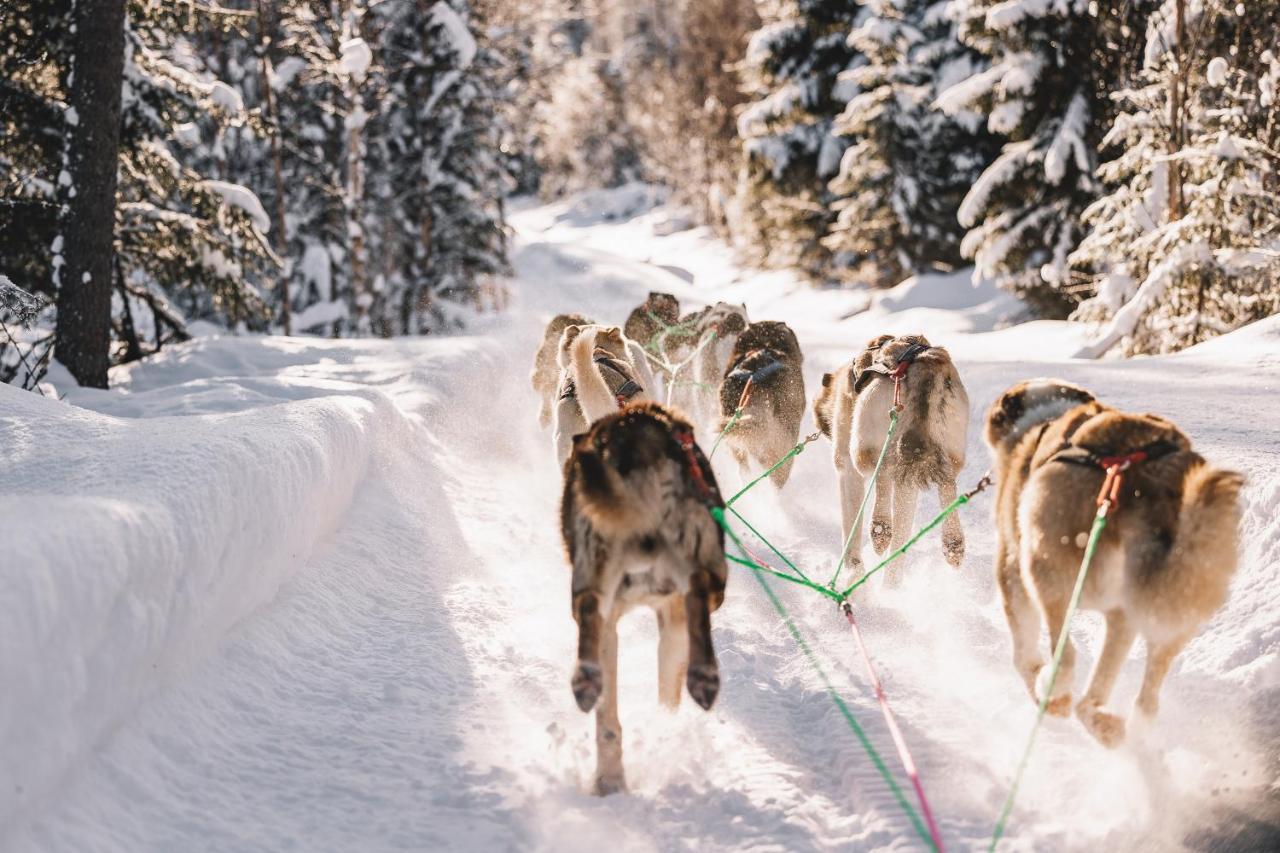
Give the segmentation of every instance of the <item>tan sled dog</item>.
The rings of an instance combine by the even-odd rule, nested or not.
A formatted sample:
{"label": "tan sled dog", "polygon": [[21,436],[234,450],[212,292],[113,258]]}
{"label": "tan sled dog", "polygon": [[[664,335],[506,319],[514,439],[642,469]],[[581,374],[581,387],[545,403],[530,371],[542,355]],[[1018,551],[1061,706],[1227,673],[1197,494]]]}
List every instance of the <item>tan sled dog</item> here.
{"label": "tan sled dog", "polygon": [[[901,547],[912,532],[920,489],[935,488],[944,507],[957,497],[956,479],[965,462],[970,400],[947,350],[930,345],[922,335],[882,336],[871,340],[854,362],[823,378],[823,389],[814,402],[815,421],[834,444],[834,462],[839,482],[843,535],[850,544],[845,564],[856,571],[861,571],[861,529],[850,532],[865,494],[864,480],[873,473],[887,433],[897,390],[900,417],[875,488],[871,533],[872,544],[877,555]],[[943,555],[952,566],[960,566],[964,552],[964,538],[958,514],[952,513],[942,524]],[[887,570],[886,583],[899,583],[902,568],[892,564]]]}
{"label": "tan sled dog", "polygon": [[[1012,635],[1014,664],[1033,700],[1043,660],[1037,652],[1041,614],[1048,624],[1051,650],[1061,631],[1109,465],[1128,465],[1107,488],[1116,497],[1083,590],[1080,608],[1102,611],[1106,621],[1105,639],[1087,689],[1074,709],[1082,723],[1104,746],[1116,746],[1125,736],[1124,718],[1103,710],[1136,635],[1143,636],[1147,650],[1145,674],[1135,708],[1148,719],[1156,714],[1160,687],[1175,657],[1201,626],[1224,602],[1236,566],[1241,474],[1212,467],[1191,449],[1189,439],[1170,422],[1156,416],[1125,414],[1095,401],[1090,393],[1075,385],[1048,379],[1019,383],[996,400],[987,414],[986,438],[995,455],[997,544],[996,575]],[[1048,712],[1064,717],[1072,707],[1074,649],[1068,640]]]}
{"label": "tan sled dog", "polygon": [[559,346],[558,357],[561,373],[554,415],[554,441],[558,462],[563,466],[570,453],[574,436],[587,431],[591,423],[615,411],[628,402],[648,399],[648,391],[638,378],[639,374],[630,356],[631,344],[617,327],[575,325],[564,328]]}
{"label": "tan sled dog", "polygon": [[558,353],[563,332],[568,326],[588,326],[593,322],[581,314],[561,314],[554,317],[546,326],[541,344],[535,355],[534,366],[530,377],[532,386],[540,397],[539,423],[544,429],[551,425],[553,409],[560,380],[561,367],[558,361]]}
{"label": "tan sled dog", "polygon": [[[737,422],[724,433],[724,443],[742,467],[751,461],[763,469],[779,461],[798,443],[805,404],[805,391],[802,371],[803,357],[795,334],[785,323],[774,321],[751,323],[739,336],[720,384],[719,397],[721,419],[717,428],[724,431],[740,405],[743,410]],[[770,478],[780,488],[787,482],[794,458],[774,471]]]}
{"label": "tan sled dog", "polygon": [[566,472],[561,512],[563,538],[572,567],[572,607],[579,633],[578,658],[571,689],[583,712],[596,708],[597,769],[594,790],[601,795],[625,790],[621,732],[617,706],[617,621],[630,609],[644,604],[656,610],[659,628],[658,664],[660,701],[671,708],[678,705],[683,685],[701,708],[709,709],[719,692],[719,674],[710,631],[710,614],[722,604],[727,577],[722,531],[708,510],[723,505],[709,464],[694,441],[693,427],[656,403],[635,404],[594,423],[589,432],[576,438]]}

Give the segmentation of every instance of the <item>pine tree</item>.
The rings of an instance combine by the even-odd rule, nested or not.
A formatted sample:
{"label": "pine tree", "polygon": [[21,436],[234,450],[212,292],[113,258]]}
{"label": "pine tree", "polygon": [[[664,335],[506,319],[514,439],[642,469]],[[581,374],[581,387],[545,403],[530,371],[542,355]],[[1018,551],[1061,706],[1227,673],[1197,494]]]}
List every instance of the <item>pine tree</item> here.
{"label": "pine tree", "polygon": [[1240,15],[1224,2],[1178,8],[1181,0],[1168,0],[1150,22],[1145,67],[1135,87],[1118,93],[1122,109],[1104,142],[1121,152],[1100,170],[1109,191],[1084,213],[1090,232],[1070,260],[1096,293],[1075,312],[1079,320],[1108,322],[1096,341],[1080,354],[1097,357],[1121,343],[1127,353],[1161,353],[1188,346],[1280,310],[1280,154],[1280,95],[1280,53],[1273,41],[1280,24],[1278,7]]}
{"label": "pine tree", "polygon": [[995,144],[977,115],[969,111],[947,116],[933,103],[947,82],[974,74],[981,64],[974,52],[959,43],[956,23],[948,14],[950,3],[931,0],[873,0],[865,4],[869,13],[850,36],[850,43],[867,61],[847,75],[859,90],[835,122],[835,131],[853,140],[829,189],[843,197],[832,205],[838,215],[823,243],[857,269],[855,278],[874,285],[892,285],[909,272],[954,268],[961,263],[959,245],[962,232],[955,218],[961,198],[994,156]]}
{"label": "pine tree", "polygon": [[405,335],[458,326],[462,304],[477,302],[487,278],[507,271],[502,199],[512,186],[499,148],[504,131],[493,82],[497,75],[494,55],[474,38],[479,25],[465,0],[439,0],[435,3],[377,7],[381,52],[388,57],[385,85],[391,104],[370,128],[376,143],[371,149],[376,180],[371,190],[386,221],[378,253],[388,294],[384,314],[387,327]]}
{"label": "pine tree", "polygon": [[1074,302],[1066,260],[1081,238],[1080,214],[1102,191],[1095,177],[1098,146],[1114,112],[1110,97],[1128,73],[1152,0],[959,0],[962,40],[987,58],[990,67],[943,92],[939,103],[948,111],[978,108],[987,116],[988,130],[1007,139],[1000,154],[974,184],[959,208],[959,222],[969,230],[962,244],[963,254],[975,261],[977,275],[993,279],[1027,298],[1045,314],[1063,314]]}
{"label": "pine tree", "polygon": [[821,241],[833,219],[830,206],[832,195],[825,184],[836,173],[847,142],[833,132],[833,121],[853,93],[839,78],[855,64],[858,54],[848,45],[848,34],[857,21],[858,9],[851,3],[832,0],[782,0],[761,5],[765,25],[751,36],[743,63],[746,86],[754,100],[738,116],[738,129],[746,159],[739,183],[734,224],[738,243],[752,261],[797,267],[816,279],[830,275],[833,261],[829,250]]}

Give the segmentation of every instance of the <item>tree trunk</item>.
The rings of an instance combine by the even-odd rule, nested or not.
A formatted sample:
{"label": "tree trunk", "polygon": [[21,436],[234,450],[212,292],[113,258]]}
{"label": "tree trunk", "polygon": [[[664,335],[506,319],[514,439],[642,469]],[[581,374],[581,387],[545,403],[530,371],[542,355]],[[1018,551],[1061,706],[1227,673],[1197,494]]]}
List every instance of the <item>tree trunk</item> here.
{"label": "tree trunk", "polygon": [[106,389],[111,325],[112,260],[121,116],[125,9],[124,0],[76,0],[70,16],[74,26],[63,169],[59,179],[61,264],[55,263],[55,281],[59,288],[55,355],[81,385]]}
{"label": "tree trunk", "polygon": [[263,0],[257,0],[256,4],[263,93],[263,106],[270,131],[271,152],[275,186],[277,243],[281,257],[285,259],[281,279],[279,296],[281,308],[281,319],[285,335],[292,335],[291,306],[289,288],[292,266],[286,229],[286,214],[285,191],[282,171],[281,130],[271,79],[272,60],[269,53],[275,40],[268,35],[275,30],[269,25]]}
{"label": "tree trunk", "polygon": [[1170,78],[1169,115],[1169,152],[1171,156],[1167,164],[1168,197],[1167,202],[1167,222],[1173,222],[1182,217],[1182,172],[1180,162],[1175,158],[1183,143],[1183,104],[1187,73],[1187,54],[1185,18],[1185,0],[1175,0],[1174,66]]}

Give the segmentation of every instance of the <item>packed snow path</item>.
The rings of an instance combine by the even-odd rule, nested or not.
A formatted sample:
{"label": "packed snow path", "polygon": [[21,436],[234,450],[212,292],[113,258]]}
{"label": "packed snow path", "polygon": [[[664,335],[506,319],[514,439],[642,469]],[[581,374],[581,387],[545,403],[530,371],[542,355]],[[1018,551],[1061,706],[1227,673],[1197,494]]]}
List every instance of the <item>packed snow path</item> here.
{"label": "packed snow path", "polygon": [[[0,542],[15,549],[0,581],[0,783],[0,851],[508,850],[909,850],[921,845],[755,584],[734,567],[725,607],[713,618],[724,687],[714,712],[657,710],[654,622],[641,612],[623,622],[621,708],[631,794],[596,800],[585,793],[593,766],[592,717],[578,713],[568,687],[575,637],[557,519],[560,478],[526,378],[543,322],[564,309],[619,323],[650,288],[674,292],[691,305],[720,298],[746,302],[754,318],[787,319],[805,347],[808,388],[877,331],[922,331],[957,354],[975,415],[963,488],[988,467],[975,420],[996,392],[1019,378],[1048,373],[1083,383],[1114,404],[1173,416],[1211,459],[1249,474],[1243,560],[1230,603],[1188,649],[1166,683],[1159,722],[1116,753],[1100,749],[1075,721],[1048,721],[1015,810],[1006,849],[1256,849],[1275,845],[1280,642],[1274,583],[1280,562],[1279,323],[1265,323],[1178,357],[1106,364],[1066,361],[1082,330],[1041,322],[988,333],[1008,302],[956,279],[919,281],[868,304],[865,294],[800,290],[782,274],[746,277],[699,231],[653,237],[654,215],[600,223],[590,206],[522,211],[513,308],[469,337],[412,341],[202,338],[117,377],[126,393],[73,392],[77,410],[0,386]],[[984,848],[1034,711],[1010,665],[1008,638],[992,584],[989,498],[963,511],[969,551],[962,570],[949,569],[931,537],[911,559],[904,588],[859,601],[860,621],[952,849]],[[786,491],[763,487],[739,507],[803,564],[829,569],[840,535],[829,446],[820,442],[801,455]],[[845,624],[832,606],[803,589],[779,589],[861,722],[896,771],[889,740]],[[1082,681],[1097,648],[1100,620],[1088,613],[1077,620]],[[1142,667],[1135,655],[1116,690],[1115,707],[1128,710]],[[725,489],[743,479],[723,454],[716,462]]]}

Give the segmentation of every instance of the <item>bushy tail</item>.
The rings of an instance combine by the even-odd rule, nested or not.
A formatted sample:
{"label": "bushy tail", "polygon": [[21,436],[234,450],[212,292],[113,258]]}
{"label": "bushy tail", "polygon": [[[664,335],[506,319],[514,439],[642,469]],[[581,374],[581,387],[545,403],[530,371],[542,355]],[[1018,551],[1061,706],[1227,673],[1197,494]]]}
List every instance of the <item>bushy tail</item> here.
{"label": "bushy tail", "polygon": [[570,356],[574,383],[578,401],[586,420],[590,424],[618,409],[617,401],[594,362],[594,355],[596,347],[596,329],[589,329],[582,332],[572,343]]}
{"label": "bushy tail", "polygon": [[1239,529],[1241,514],[1239,495],[1245,480],[1241,474],[1200,464],[1189,470],[1184,483],[1178,530],[1165,570],[1154,578],[1161,588],[1155,591],[1161,604],[1172,605],[1186,613],[1194,613],[1198,621],[1207,618],[1225,602],[1229,583],[1237,565]]}
{"label": "bushy tail", "polygon": [[659,461],[656,467],[643,466],[633,471],[625,477],[594,448],[580,446],[574,450],[574,458],[579,469],[577,485],[582,502],[581,509],[598,531],[607,536],[629,536],[657,529],[661,526],[664,494],[661,484],[662,475],[671,473],[661,469],[674,464],[666,460]]}

